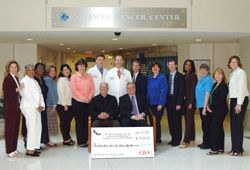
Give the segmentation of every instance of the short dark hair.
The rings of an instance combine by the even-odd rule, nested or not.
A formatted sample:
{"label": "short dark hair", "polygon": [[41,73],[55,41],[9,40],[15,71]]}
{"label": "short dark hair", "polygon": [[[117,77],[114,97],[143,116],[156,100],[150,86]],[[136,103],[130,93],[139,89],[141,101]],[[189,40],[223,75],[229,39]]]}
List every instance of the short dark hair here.
{"label": "short dark hair", "polygon": [[105,60],[105,55],[101,54],[99,54],[96,56],[96,60],[98,57],[103,57]]}
{"label": "short dark hair", "polygon": [[40,65],[44,67],[44,72],[43,77],[46,73],[46,67],[44,63],[39,63],[41,62],[35,64],[35,68],[34,69],[36,74],[36,71]]}
{"label": "short dark hair", "polygon": [[171,59],[167,61],[169,62],[167,63],[172,62],[174,62],[176,66],[177,64],[176,60]]}
{"label": "short dark hair", "polygon": [[136,60],[134,60],[132,64],[133,66],[134,63],[138,63],[140,67],[141,65],[140,61]]}
{"label": "short dark hair", "polygon": [[124,60],[124,57],[121,55],[116,55],[115,57],[115,61],[118,56],[122,57],[122,60]]}
{"label": "short dark hair", "polygon": [[77,66],[80,65],[85,65],[85,69],[87,69],[88,63],[87,65],[87,61],[82,58],[78,60],[75,64],[75,70],[78,71],[78,70]]}
{"label": "short dark hair", "polygon": [[242,68],[242,64],[239,57],[235,55],[236,56],[232,56],[230,57],[227,65],[229,69],[231,69],[230,64],[231,60],[236,59],[238,63],[238,65],[241,69]]}
{"label": "short dark hair", "polygon": [[72,71],[69,65],[67,64],[62,64],[60,69],[59,78],[61,77],[65,77],[62,72],[65,66],[66,67],[67,67],[70,71],[69,79],[71,76]]}
{"label": "short dark hair", "polygon": [[158,66],[160,69],[161,71],[162,67],[162,66],[160,62],[156,61],[152,62],[150,65],[150,69],[152,69],[155,65],[159,65]]}
{"label": "short dark hair", "polygon": [[189,62],[190,62],[191,66],[191,72],[189,73],[195,73],[196,72],[195,65],[193,60],[188,59],[186,60],[185,61],[183,65],[183,72],[186,73],[185,66],[186,63]]}
{"label": "short dark hair", "polygon": [[202,64],[199,69],[207,69],[205,70],[209,71],[209,66],[206,64]]}
{"label": "short dark hair", "polygon": [[20,70],[20,67],[17,61],[13,60],[11,60],[6,64],[5,69],[5,70],[8,74],[9,73],[10,65],[12,64],[16,64],[17,66],[17,72],[21,71]]}

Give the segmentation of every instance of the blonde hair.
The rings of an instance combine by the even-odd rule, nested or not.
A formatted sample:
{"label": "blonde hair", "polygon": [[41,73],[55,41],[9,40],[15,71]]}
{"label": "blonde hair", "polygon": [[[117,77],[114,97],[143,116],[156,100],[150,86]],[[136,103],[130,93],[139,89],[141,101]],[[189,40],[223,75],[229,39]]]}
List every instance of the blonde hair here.
{"label": "blonde hair", "polygon": [[17,72],[21,71],[20,70],[20,67],[17,61],[13,60],[9,60],[11,61],[8,61],[5,67],[6,74],[7,73],[9,73],[11,63],[12,64],[16,64],[17,68]]}
{"label": "blonde hair", "polygon": [[224,70],[221,68],[216,68],[213,74],[213,78],[215,79],[215,74],[216,72],[220,74],[222,74],[223,78],[223,81],[227,82],[227,81]]}

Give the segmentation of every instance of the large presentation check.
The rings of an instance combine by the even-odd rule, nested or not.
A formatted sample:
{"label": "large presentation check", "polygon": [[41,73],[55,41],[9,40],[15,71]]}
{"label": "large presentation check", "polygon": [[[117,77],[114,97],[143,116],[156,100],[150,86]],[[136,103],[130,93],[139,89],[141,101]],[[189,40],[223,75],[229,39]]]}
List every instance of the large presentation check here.
{"label": "large presentation check", "polygon": [[91,128],[91,158],[108,158],[141,157],[154,157],[154,150],[153,131],[153,127],[113,127],[111,128]]}

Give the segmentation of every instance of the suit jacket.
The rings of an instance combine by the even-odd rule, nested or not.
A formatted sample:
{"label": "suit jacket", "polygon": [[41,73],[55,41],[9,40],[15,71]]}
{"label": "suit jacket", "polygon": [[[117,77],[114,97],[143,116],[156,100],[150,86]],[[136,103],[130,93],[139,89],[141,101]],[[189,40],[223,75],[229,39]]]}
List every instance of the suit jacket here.
{"label": "suit jacket", "polygon": [[[135,81],[136,89],[136,95],[142,95],[146,97],[147,95],[147,80],[146,76],[145,76],[141,73],[139,72],[137,76]],[[133,80],[133,76],[132,74],[132,78]]]}
{"label": "suit jacket", "polygon": [[[8,111],[12,112],[15,111],[20,111],[19,104],[19,92],[16,92],[17,85],[15,81],[11,75],[9,74],[4,78],[3,85],[3,89],[4,97],[3,106],[4,114],[8,114]],[[18,83],[19,83],[18,79],[19,78],[15,77]]]}
{"label": "suit jacket", "polygon": [[197,84],[198,79],[196,74],[194,73],[190,73],[187,77],[185,81],[185,102],[184,107],[188,107],[189,104],[192,104],[192,107],[195,107],[196,105],[195,92],[195,88]]}
{"label": "suit jacket", "polygon": [[[228,90],[229,92],[228,87],[228,86],[223,80],[219,85],[214,91],[212,90],[214,89],[217,83],[214,83],[214,84],[211,91],[210,93],[210,94],[212,98],[212,102],[211,104],[209,99],[209,101],[210,105],[209,103],[209,108],[214,112],[226,113],[228,112],[227,101],[226,103],[227,98]],[[211,93],[212,91],[213,91],[213,93]]]}
{"label": "suit jacket", "polygon": [[[97,120],[99,119],[98,116],[101,112],[107,112],[105,113],[109,114],[109,119],[113,119],[117,118],[117,117],[119,113],[119,109],[116,98],[114,96],[108,95],[104,98],[100,93],[99,95],[95,96],[90,103],[88,108],[89,112],[89,113],[93,118],[93,119]],[[101,118],[100,120],[102,120]]]}
{"label": "suit jacket", "polygon": [[[174,90],[172,98],[173,102],[174,100],[174,105],[178,105],[182,106],[183,104],[184,99],[185,85],[185,80],[184,75],[180,73],[177,71],[174,78]],[[170,87],[168,87],[167,100],[169,100],[170,94],[170,89],[171,91]],[[169,83],[169,79],[170,73],[166,76],[167,78],[167,80]]]}
{"label": "suit jacket", "polygon": [[[122,116],[131,118],[129,117],[133,116],[132,111],[132,103],[129,95],[127,94],[119,98],[119,107],[121,115]],[[149,113],[148,105],[147,107],[147,102],[145,97],[141,95],[136,95],[136,97],[138,108],[140,115],[143,111],[146,115]]]}

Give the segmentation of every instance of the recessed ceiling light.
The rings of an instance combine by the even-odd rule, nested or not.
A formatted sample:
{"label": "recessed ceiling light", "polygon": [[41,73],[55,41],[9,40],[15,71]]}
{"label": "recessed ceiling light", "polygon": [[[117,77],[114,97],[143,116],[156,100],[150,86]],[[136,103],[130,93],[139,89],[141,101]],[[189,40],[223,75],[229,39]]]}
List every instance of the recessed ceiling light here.
{"label": "recessed ceiling light", "polygon": [[33,39],[29,38],[25,40],[29,41],[33,41]]}
{"label": "recessed ceiling light", "polygon": [[115,41],[119,39],[118,38],[114,38],[111,40]]}
{"label": "recessed ceiling light", "polygon": [[124,48],[119,48],[121,50]]}
{"label": "recessed ceiling light", "polygon": [[58,44],[61,46],[65,45],[61,43],[62,44]]}
{"label": "recessed ceiling light", "polygon": [[152,46],[156,46],[158,44],[152,44]]}
{"label": "recessed ceiling light", "polygon": [[72,48],[67,48],[67,50],[70,50]]}
{"label": "recessed ceiling light", "polygon": [[100,52],[104,53],[106,51],[103,50]]}
{"label": "recessed ceiling light", "polygon": [[199,42],[203,40],[201,39],[195,39],[195,41]]}
{"label": "recessed ceiling light", "polygon": [[112,56],[108,56],[108,59],[112,59]]}
{"label": "recessed ceiling light", "polygon": [[75,51],[71,51],[74,53],[75,53]]}

